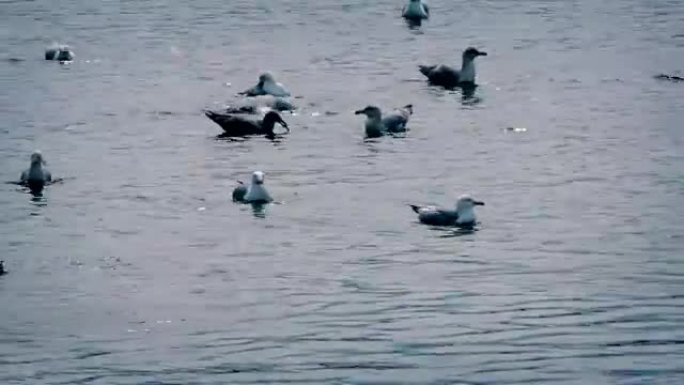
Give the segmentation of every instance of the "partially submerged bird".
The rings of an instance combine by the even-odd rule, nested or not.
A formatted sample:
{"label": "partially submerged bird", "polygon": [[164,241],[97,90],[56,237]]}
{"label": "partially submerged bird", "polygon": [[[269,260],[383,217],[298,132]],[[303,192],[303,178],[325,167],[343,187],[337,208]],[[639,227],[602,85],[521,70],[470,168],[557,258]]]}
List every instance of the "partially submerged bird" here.
{"label": "partially submerged bird", "polygon": [[270,95],[278,97],[286,97],[291,95],[284,86],[283,84],[276,82],[274,77],[270,72],[266,72],[259,75],[259,80],[257,84],[251,88],[240,93],[249,96]]}
{"label": "partially submerged bird", "polygon": [[461,70],[459,71],[449,66],[441,64],[439,65],[420,65],[419,68],[421,73],[426,76],[431,84],[441,86],[447,88],[452,88],[461,86],[471,86],[475,85],[476,72],[474,60],[479,56],[487,56],[486,52],[477,50],[476,48],[470,47],[462,53],[462,63]]}
{"label": "partially submerged bird", "polygon": [[36,150],[31,155],[30,166],[27,170],[23,171],[20,177],[20,184],[28,187],[32,193],[37,194],[41,193],[45,185],[52,181],[51,173],[43,167],[46,163],[40,151]]}
{"label": "partially submerged bird", "polygon": [[413,111],[413,106],[409,104],[401,108],[397,109],[383,118],[382,113],[379,107],[371,105],[369,105],[363,109],[355,111],[356,115],[362,114],[367,116],[365,124],[365,130],[366,136],[370,138],[382,136],[389,133],[401,133],[407,130],[406,125]]}
{"label": "partially submerged bird", "polygon": [[408,20],[418,22],[424,19],[429,19],[429,9],[428,5],[421,0],[409,0],[409,3],[404,6],[402,10],[402,17]]}
{"label": "partially submerged bird", "polygon": [[72,61],[75,55],[68,45],[54,45],[47,48],[45,52],[45,60],[68,61]]}
{"label": "partially submerged bird", "polygon": [[239,185],[233,190],[232,197],[234,202],[251,203],[260,204],[269,203],[274,201],[264,186],[264,173],[261,171],[255,171],[252,175],[251,185],[247,186],[242,182],[238,181]]}
{"label": "partially submerged bird", "polygon": [[6,272],[4,265],[4,261],[2,260],[0,260],[0,276],[7,274],[7,270]]}
{"label": "partially submerged bird", "polygon": [[447,226],[470,227],[474,226],[477,222],[474,210],[474,207],[478,205],[484,206],[484,202],[477,201],[468,195],[462,195],[457,201],[455,210],[443,209],[431,206],[410,205],[414,211],[418,214],[419,221],[424,224],[439,226]]}
{"label": "partially submerged bird", "polygon": [[264,135],[270,138],[275,138],[274,125],[278,123],[289,132],[290,131],[288,125],[276,111],[270,111],[261,119],[255,115],[218,112],[206,110],[205,115],[221,127],[224,131],[223,137],[234,137],[254,135]]}

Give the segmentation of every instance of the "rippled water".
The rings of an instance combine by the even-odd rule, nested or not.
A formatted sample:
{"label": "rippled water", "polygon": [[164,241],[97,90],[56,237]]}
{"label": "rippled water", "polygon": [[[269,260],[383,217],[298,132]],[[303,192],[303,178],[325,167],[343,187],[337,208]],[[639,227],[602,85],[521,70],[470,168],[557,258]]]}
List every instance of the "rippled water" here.
{"label": "rippled water", "polygon": [[[0,180],[15,181],[34,147],[42,150],[54,175],[66,178],[38,202],[12,184],[0,185],[0,253],[11,273],[0,278],[0,383],[5,384],[556,384],[675,384],[684,382],[684,201],[684,85],[652,79],[654,74],[684,72],[684,2],[651,0],[489,1],[431,0],[432,19],[419,30],[409,30],[398,16],[403,2],[347,0],[134,1],[39,0],[0,2],[1,57],[0,91]],[[220,130],[200,110],[229,101],[268,68],[298,96],[299,114],[286,117],[293,134],[278,143],[259,138],[236,142],[214,140]],[[428,87],[417,70],[417,63],[458,62],[461,49],[470,44],[490,52],[478,64],[480,86],[473,100]],[[485,201],[478,233],[462,234],[420,226],[407,203],[451,204],[464,191]],[[415,110],[407,137],[363,141],[362,119],[351,112],[370,102],[387,109],[413,102]],[[269,206],[263,218],[230,201],[230,188],[257,168],[265,171],[272,194],[283,204]],[[43,48],[55,40],[72,45],[78,58],[69,66],[42,60]]]}

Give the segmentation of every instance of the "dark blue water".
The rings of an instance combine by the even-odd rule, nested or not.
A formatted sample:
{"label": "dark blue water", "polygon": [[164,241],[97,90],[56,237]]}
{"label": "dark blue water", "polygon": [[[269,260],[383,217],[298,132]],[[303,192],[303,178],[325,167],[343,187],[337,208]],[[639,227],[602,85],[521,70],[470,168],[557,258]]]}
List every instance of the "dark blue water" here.
{"label": "dark blue water", "polygon": [[[0,181],[16,180],[34,149],[42,149],[53,175],[65,178],[37,201],[13,184],[0,185],[0,255],[10,273],[0,278],[0,384],[531,384],[684,384],[684,85],[653,79],[655,74],[684,72],[684,4],[680,1],[612,0],[542,1],[431,1],[432,19],[419,30],[409,30],[399,17],[402,1],[134,1],[39,0],[0,2],[0,112]],[[238,142],[214,140],[221,130],[200,111],[229,101],[269,69],[297,95],[298,114],[285,116],[293,133],[278,144],[261,138]],[[416,65],[443,62],[458,64],[462,48],[472,45],[490,52],[478,62],[479,87],[473,99],[427,87]],[[418,225],[407,203],[451,204],[465,191],[488,204],[479,210],[480,230],[470,235]],[[351,112],[371,103],[386,109],[414,103],[408,137],[363,141],[363,119]],[[246,180],[256,168],[265,171],[270,191],[282,204],[269,206],[263,218],[229,200],[235,178]],[[70,66],[42,60],[44,48],[54,41],[70,44],[78,55]]]}

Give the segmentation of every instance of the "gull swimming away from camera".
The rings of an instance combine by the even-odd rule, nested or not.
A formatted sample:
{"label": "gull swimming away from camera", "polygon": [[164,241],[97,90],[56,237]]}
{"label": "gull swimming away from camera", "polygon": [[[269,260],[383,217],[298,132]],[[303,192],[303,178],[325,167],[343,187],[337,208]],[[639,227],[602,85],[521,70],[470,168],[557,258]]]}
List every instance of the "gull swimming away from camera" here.
{"label": "gull swimming away from camera", "polygon": [[399,133],[406,132],[407,128],[406,127],[409,119],[413,112],[413,106],[409,104],[401,108],[397,109],[384,117],[382,116],[382,112],[379,107],[372,105],[367,106],[363,109],[355,111],[355,115],[366,115],[365,130],[366,136],[370,138],[383,136],[388,133]]}
{"label": "gull swimming away from camera", "polygon": [[232,197],[234,202],[252,203],[263,204],[272,202],[273,200],[264,185],[265,174],[261,171],[255,171],[252,175],[251,185],[247,186],[242,182],[238,181],[239,185],[233,190]]}
{"label": "gull swimming away from camera", "polygon": [[48,183],[52,182],[52,178],[51,174],[44,166],[46,163],[40,151],[36,150],[31,155],[29,168],[27,170],[23,171],[20,177],[20,184],[28,187],[32,193],[40,193]]}
{"label": "gull swimming away from camera", "polygon": [[402,17],[408,20],[415,21],[420,21],[424,19],[429,19],[429,8],[427,4],[421,0],[409,0],[409,3],[404,6],[402,10]]}
{"label": "gull swimming away from camera", "polygon": [[59,45],[55,44],[55,45],[48,47],[45,51],[45,60],[53,60],[62,62],[71,61],[74,59],[75,55],[68,45]]}
{"label": "gull swimming away from camera", "polygon": [[470,47],[463,52],[461,70],[457,70],[452,67],[443,64],[437,65],[420,65],[419,69],[422,74],[426,76],[431,84],[441,86],[447,88],[452,88],[460,86],[474,86],[476,77],[475,62],[475,58],[482,56],[487,56],[486,52],[477,50],[476,48]]}
{"label": "gull swimming away from camera", "polygon": [[282,83],[276,82],[274,76],[270,72],[266,72],[259,75],[259,80],[257,84],[251,88],[240,93],[249,96],[270,95],[278,97],[287,97],[291,95],[289,91],[285,87]]}
{"label": "gull swimming away from camera", "polygon": [[468,195],[462,195],[457,201],[455,210],[445,209],[432,206],[410,205],[414,212],[418,214],[419,221],[424,224],[439,226],[447,226],[470,227],[474,226],[477,222],[474,206],[484,206],[484,202],[477,201]]}

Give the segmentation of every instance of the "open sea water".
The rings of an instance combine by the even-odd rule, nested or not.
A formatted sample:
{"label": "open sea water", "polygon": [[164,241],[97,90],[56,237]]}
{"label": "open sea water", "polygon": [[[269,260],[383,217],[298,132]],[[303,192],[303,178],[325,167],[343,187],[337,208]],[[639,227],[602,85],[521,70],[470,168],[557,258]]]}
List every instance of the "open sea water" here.
{"label": "open sea water", "polygon": [[[429,384],[433,385],[572,384],[674,385],[684,383],[684,84],[653,79],[654,74],[684,72],[684,2],[677,0],[431,0],[431,19],[419,29],[409,29],[400,17],[403,1],[321,0],[211,0],[185,1],[1,0],[0,5],[0,181],[16,181],[34,149],[41,149],[54,176],[64,178],[37,200],[13,184],[0,184],[0,255],[10,273],[0,278],[0,384],[188,385],[251,384]],[[296,95],[297,114],[283,114],[293,133],[278,142],[259,137],[241,141],[215,140],[221,129],[201,113],[231,101],[268,69]],[[416,65],[446,63],[459,66],[462,49],[474,45],[490,54],[477,60],[479,86],[473,98],[427,86]],[[450,206],[466,191],[481,200],[479,232],[464,233],[420,225],[407,203],[431,203]],[[352,112],[373,103],[386,110],[410,103],[415,106],[406,137],[363,140],[363,119]],[[266,172],[266,184],[278,202],[259,215],[229,200],[236,179],[247,180],[256,169]],[[44,48],[55,41],[72,45],[77,58],[68,66],[43,60]]]}

